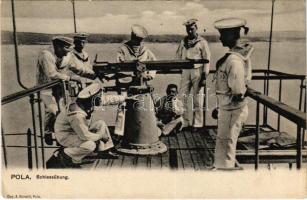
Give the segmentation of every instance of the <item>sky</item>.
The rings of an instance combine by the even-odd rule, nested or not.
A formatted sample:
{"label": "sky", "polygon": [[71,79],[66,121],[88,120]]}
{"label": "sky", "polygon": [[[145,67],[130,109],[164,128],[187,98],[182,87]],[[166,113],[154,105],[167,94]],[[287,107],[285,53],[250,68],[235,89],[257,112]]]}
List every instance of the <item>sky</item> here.
{"label": "sky", "polygon": [[[260,32],[270,30],[271,0],[207,0],[189,1],[185,0],[169,1],[130,1],[80,0],[76,0],[75,5],[76,9],[77,29],[79,31],[91,33],[102,33],[125,34],[130,33],[132,24],[140,24],[146,27],[150,34],[185,34],[185,29],[182,23],[189,18],[197,18],[200,30],[206,29],[210,33],[215,33],[216,31],[213,26],[214,21],[222,18],[233,17],[240,17],[246,19],[251,31]],[[60,0],[54,1],[44,0],[15,0],[15,11],[17,27],[17,31],[24,32],[63,33],[71,33],[74,31],[73,26],[73,20],[72,3],[68,0]],[[305,0],[276,0],[275,4],[274,27],[274,31],[305,31],[306,24],[305,19]],[[11,4],[10,0],[1,0],[1,30],[12,30],[12,21]]]}

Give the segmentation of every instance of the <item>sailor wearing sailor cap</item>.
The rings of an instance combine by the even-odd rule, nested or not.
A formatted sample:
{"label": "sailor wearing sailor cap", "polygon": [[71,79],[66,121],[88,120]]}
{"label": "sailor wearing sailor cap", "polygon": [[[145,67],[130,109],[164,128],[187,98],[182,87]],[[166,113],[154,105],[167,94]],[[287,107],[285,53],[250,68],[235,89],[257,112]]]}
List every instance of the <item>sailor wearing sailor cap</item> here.
{"label": "sailor wearing sailor cap", "polygon": [[222,58],[217,61],[215,78],[216,84],[216,92],[219,109],[218,118],[218,131],[216,141],[214,167],[218,169],[227,169],[235,167],[236,146],[239,135],[242,128],[242,124],[247,120],[248,112],[247,100],[245,98],[245,93],[247,89],[247,86],[251,80],[251,67],[250,56],[253,51],[253,47],[247,43],[242,43],[240,40],[240,30],[244,28],[244,33],[248,34],[248,28],[244,19],[234,18],[229,18],[216,21],[214,24],[215,28],[220,32],[220,39],[223,45],[224,46],[229,48],[229,50]]}
{"label": "sailor wearing sailor cap", "polygon": [[[84,50],[85,44],[87,43],[87,39],[89,35],[90,34],[84,33],[75,33],[74,38],[74,47],[70,54],[71,58],[71,62],[72,67],[71,70],[73,71],[74,68],[78,68],[76,69],[75,69],[78,73],[84,77],[88,76],[91,77],[91,75],[94,76],[94,71],[92,70],[92,66],[90,61],[88,53]],[[81,79],[85,82],[89,82],[90,83],[91,81],[87,79]]]}
{"label": "sailor wearing sailor cap", "polygon": [[[133,24],[131,28],[131,39],[127,42],[126,42],[122,45],[120,47],[117,53],[117,61],[120,62],[129,61],[133,61],[133,60],[142,62],[143,61],[151,61],[156,60],[156,58],[154,54],[145,46],[144,47],[143,41],[148,35],[148,34],[147,30],[142,26],[137,24]],[[146,72],[146,76],[144,75],[145,79],[149,80],[153,79],[155,75],[155,71]],[[128,83],[126,82],[131,82],[132,78],[128,79],[123,79],[119,82]]]}
{"label": "sailor wearing sailor cap", "polygon": [[[203,127],[203,91],[203,87],[206,83],[206,78],[209,73],[210,64],[208,63],[206,64],[195,64],[193,69],[183,70],[182,73],[180,89],[180,93],[183,97],[184,109],[183,119],[184,119],[183,127],[187,127],[191,126],[195,128],[199,128]],[[176,59],[205,59],[210,60],[210,52],[208,44],[206,40],[197,33],[198,28],[197,25],[197,19],[191,19],[182,24],[187,27],[186,28],[187,35],[181,42],[177,50],[176,55]],[[192,107],[188,105],[188,101],[190,93],[192,93],[193,101]],[[192,115],[192,119],[190,119],[189,112],[193,112]]]}
{"label": "sailor wearing sailor cap", "polygon": [[[53,80],[76,81],[80,82],[80,77],[70,71],[70,59],[68,55],[72,48],[73,43],[73,39],[63,36],[57,36],[52,39],[52,45],[45,49],[40,52],[38,56],[37,69],[37,85],[44,84]],[[52,135],[54,123],[58,110],[59,112],[58,104],[63,107],[63,98],[62,89],[58,87],[52,87],[54,88],[42,91],[41,96],[43,102],[45,106],[45,129],[44,127],[45,135],[45,140],[47,144],[52,145]]]}
{"label": "sailor wearing sailor cap", "polygon": [[[148,35],[146,28],[137,24],[131,25],[131,39],[120,46],[117,52],[116,58],[118,62],[131,61],[137,61],[141,62],[146,61],[152,61],[157,60],[155,56],[143,43],[143,41]],[[125,112],[124,105],[120,105],[119,110],[117,114],[115,126],[115,134],[120,135],[118,136],[123,136],[125,120]],[[134,77],[134,73],[119,73],[115,75],[118,77],[123,77],[117,79],[117,84],[133,84]],[[154,71],[147,71],[142,74],[143,80],[148,81],[152,80],[155,76],[156,72]]]}
{"label": "sailor wearing sailor cap", "polygon": [[83,89],[78,95],[76,100],[67,105],[58,116],[55,123],[55,135],[57,142],[65,148],[57,151],[56,151],[47,163],[47,168],[72,168],[79,168],[83,158],[88,155],[89,155],[95,151],[101,158],[117,158],[117,155],[113,153],[114,145],[107,125],[102,119],[94,122],[92,120],[92,114],[97,106],[117,104],[126,100],[135,98],[135,96],[127,97],[120,95],[104,95],[102,89],[101,84],[97,83],[92,83],[92,84]]}

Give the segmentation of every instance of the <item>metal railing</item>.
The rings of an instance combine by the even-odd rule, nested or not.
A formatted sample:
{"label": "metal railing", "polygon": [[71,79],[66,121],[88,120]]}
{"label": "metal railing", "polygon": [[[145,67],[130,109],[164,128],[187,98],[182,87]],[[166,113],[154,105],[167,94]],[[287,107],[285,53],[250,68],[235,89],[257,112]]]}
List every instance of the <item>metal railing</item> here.
{"label": "metal railing", "polygon": [[257,104],[256,109],[256,129],[255,138],[256,136],[255,143],[255,169],[258,169],[259,165],[259,141],[260,125],[259,121],[261,120],[259,119],[260,113],[260,104],[264,105],[268,108],[278,113],[279,115],[284,117],[297,125],[297,134],[296,147],[297,151],[296,160],[297,168],[300,169],[302,164],[302,148],[303,144],[302,135],[302,129],[305,130],[306,128],[306,113],[303,112],[289,106],[270,97],[264,95],[252,89],[248,89],[247,94],[247,96],[251,98],[256,101]]}
{"label": "metal railing", "polygon": [[[10,103],[29,96],[29,102],[31,107],[32,125],[32,131],[28,128],[26,133],[19,133],[5,134],[4,131],[3,124],[1,132],[2,136],[2,143],[4,163],[5,167],[8,165],[6,148],[27,148],[28,154],[28,168],[32,170],[33,165],[32,154],[32,150],[34,147],[35,164],[36,168],[39,168],[38,163],[38,148],[42,149],[41,150],[42,160],[42,167],[45,168],[45,154],[43,126],[42,118],[41,99],[41,91],[44,90],[49,89],[56,86],[61,86],[63,90],[64,98],[65,100],[66,96],[66,84],[62,81],[56,80],[45,84],[27,89],[4,97],[1,100],[1,105],[3,106]],[[27,136],[27,146],[19,145],[6,145],[5,136],[15,136],[18,135],[22,135]],[[36,120],[35,104],[37,103],[38,114],[39,122],[39,131],[40,135],[38,135]],[[41,146],[39,148],[37,138],[41,138],[40,139]],[[32,144],[32,135],[34,140],[34,146]]]}

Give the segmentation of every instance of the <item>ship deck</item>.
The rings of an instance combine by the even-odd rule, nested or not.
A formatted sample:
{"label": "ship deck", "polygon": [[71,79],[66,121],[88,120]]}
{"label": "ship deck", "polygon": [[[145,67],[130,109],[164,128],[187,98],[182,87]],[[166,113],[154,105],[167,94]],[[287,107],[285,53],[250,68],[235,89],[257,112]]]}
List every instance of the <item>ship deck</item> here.
{"label": "ship deck", "polygon": [[[85,159],[92,162],[89,164],[83,164],[83,168],[99,169],[127,168],[133,168],[138,169],[142,168],[153,169],[174,169],[183,170],[187,169],[198,170],[208,170],[212,169],[214,158],[215,139],[217,131],[216,127],[209,127],[196,132],[188,131],[182,131],[176,135],[164,136],[161,137],[161,141],[166,145],[168,149],[165,153],[153,156],[129,155],[123,155],[119,154],[119,159],[102,159],[90,157]],[[295,164],[295,157],[296,153],[295,149],[288,146],[287,149],[276,149],[272,150],[264,147],[260,158],[261,158],[260,163],[265,163],[271,165],[272,163],[285,164],[291,168],[293,163]],[[251,146],[238,142],[237,158],[236,165],[237,169],[248,168],[252,168],[253,166],[255,153]],[[303,162],[306,162],[307,153],[303,149]],[[262,131],[266,133],[270,131],[273,133],[277,131],[261,128]],[[249,131],[249,137],[253,134]]]}

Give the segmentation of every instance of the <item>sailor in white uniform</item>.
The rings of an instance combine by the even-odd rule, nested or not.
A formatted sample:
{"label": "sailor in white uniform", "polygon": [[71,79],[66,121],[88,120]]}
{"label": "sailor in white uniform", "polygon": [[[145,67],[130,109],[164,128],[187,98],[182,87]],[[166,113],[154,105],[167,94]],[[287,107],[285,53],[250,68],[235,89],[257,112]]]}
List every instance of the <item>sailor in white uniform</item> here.
{"label": "sailor in white uniform", "polygon": [[[70,64],[74,67],[78,67],[81,69],[76,69],[77,73],[78,73],[84,77],[86,77],[86,75],[92,78],[93,75],[94,77],[94,72],[92,69],[92,65],[88,54],[84,49],[86,42],[87,44],[87,39],[89,35],[90,34],[84,33],[76,33],[74,36],[74,47],[72,51],[71,53],[70,51],[71,61],[72,63]],[[81,80],[85,83],[92,83],[92,81],[93,80],[84,78]],[[72,67],[71,71],[73,69]]]}
{"label": "sailor in white uniform", "polygon": [[[100,156],[108,156],[108,158],[117,158],[117,156],[111,151],[114,146],[107,124],[102,120],[92,122],[91,116],[94,111],[95,106],[115,104],[125,101],[125,99],[134,97],[125,97],[121,95],[102,95],[102,89],[99,83],[93,83],[80,92],[76,100],[68,105],[58,116],[55,123],[55,135],[57,142],[65,148],[55,153],[49,161],[49,167],[52,168],[56,162],[61,167],[68,167],[79,168],[83,158],[96,150]],[[52,158],[55,161],[51,162]]]}
{"label": "sailor in white uniform", "polygon": [[[180,88],[180,93],[183,97],[184,108],[184,112],[183,116],[184,122],[183,127],[188,127],[199,128],[203,127],[203,111],[204,87],[206,83],[206,78],[209,73],[210,63],[204,64],[195,64],[193,69],[187,69],[182,71],[181,83]],[[184,23],[186,27],[187,36],[182,40],[177,50],[176,55],[176,59],[205,59],[210,60],[210,52],[208,42],[202,37],[197,33],[198,28],[196,22],[198,21],[195,19],[191,19]],[[191,106],[188,105],[188,101],[190,96],[190,93],[192,93],[192,99],[193,105]],[[191,120],[188,113],[192,112],[192,118]]]}
{"label": "sailor in white uniform", "polygon": [[240,31],[242,27],[246,35],[248,31],[245,20],[236,18],[229,18],[216,21],[214,24],[215,28],[220,32],[220,39],[223,45],[224,46],[229,48],[229,50],[221,59],[217,61],[215,78],[216,82],[216,92],[219,109],[218,118],[218,131],[216,140],[214,168],[219,169],[228,169],[235,168],[235,161],[237,140],[241,131],[243,123],[247,120],[248,114],[248,109],[247,100],[245,97],[245,93],[252,76],[251,71],[252,67],[251,66],[250,58],[253,48],[250,44],[241,42],[240,39]]}
{"label": "sailor in white uniform", "polygon": [[[52,45],[43,50],[39,53],[37,65],[37,85],[45,84],[53,80],[59,80],[68,81],[81,82],[81,77],[71,72],[71,61],[69,53],[72,49],[73,40],[70,38],[62,36],[57,36],[52,39]],[[57,114],[60,108],[64,106],[63,99],[64,95],[60,86],[56,86],[51,89],[48,89],[41,92],[41,98],[45,106],[45,120],[44,124],[45,140],[47,144],[51,145],[53,142],[52,138],[52,134],[54,130],[54,122]],[[79,71],[74,67],[76,73],[81,74],[83,73]]]}

